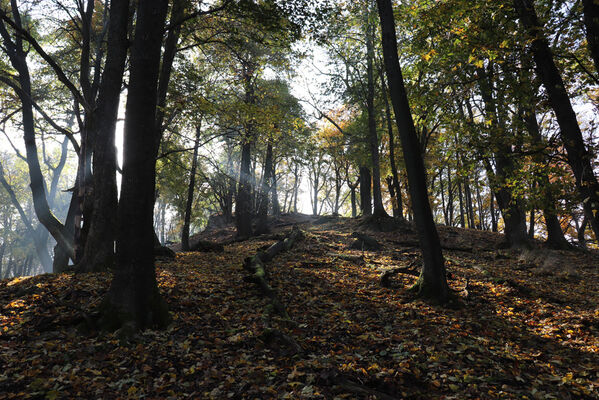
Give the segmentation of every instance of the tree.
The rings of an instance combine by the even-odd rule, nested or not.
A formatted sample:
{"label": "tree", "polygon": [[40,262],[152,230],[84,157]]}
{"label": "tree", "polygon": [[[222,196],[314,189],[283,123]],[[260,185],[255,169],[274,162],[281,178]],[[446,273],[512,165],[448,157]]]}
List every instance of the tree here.
{"label": "tree", "polygon": [[158,77],[161,59],[161,47],[167,11],[167,2],[160,0],[144,0],[137,5],[137,17],[134,37],[131,49],[131,67],[125,118],[123,175],[118,210],[119,227],[116,246],[117,264],[112,282],[103,304],[102,324],[109,329],[124,327],[134,330],[152,327],[163,327],[168,323],[169,317],[166,305],[158,290],[154,263],[154,239],[153,216],[155,185],[155,165],[157,152],[155,122],[158,99]]}
{"label": "tree", "polygon": [[378,10],[381,26],[382,43],[385,67],[390,89],[392,102],[403,149],[404,158],[408,175],[408,183],[416,227],[418,231],[423,258],[423,267],[419,279],[414,288],[422,296],[443,303],[449,301],[449,288],[447,284],[444,262],[439,238],[432,214],[428,197],[424,164],[422,158],[418,139],[414,125],[399,63],[392,4],[390,0],[377,0]]}
{"label": "tree", "polygon": [[560,129],[561,138],[566,149],[568,161],[576,179],[576,184],[584,206],[585,213],[596,237],[599,237],[599,183],[594,173],[591,154],[586,147],[578,121],[560,73],[554,61],[553,55],[543,31],[543,27],[540,23],[532,0],[514,0],[513,4],[523,26],[531,39],[531,49],[535,62],[537,72],[547,92],[552,107],[555,113]]}

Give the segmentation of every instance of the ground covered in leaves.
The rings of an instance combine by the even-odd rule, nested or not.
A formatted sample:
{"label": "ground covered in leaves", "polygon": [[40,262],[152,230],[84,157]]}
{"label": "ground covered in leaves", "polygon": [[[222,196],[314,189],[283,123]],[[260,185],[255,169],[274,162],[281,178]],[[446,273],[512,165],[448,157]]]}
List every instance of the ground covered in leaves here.
{"label": "ground covered in leaves", "polygon": [[[243,259],[277,240],[269,235],[226,245],[224,253],[178,253],[175,260],[156,262],[159,284],[174,319],[167,331],[145,331],[125,342],[112,333],[83,332],[76,327],[98,305],[109,284],[110,274],[60,274],[0,281],[0,398],[92,398],[321,399],[516,399],[599,399],[599,255],[591,253],[536,250],[523,253],[494,249],[501,237],[493,233],[440,228],[451,286],[459,297],[458,304],[446,309],[416,300],[407,289],[414,281],[420,257],[414,232],[406,225],[396,232],[372,233],[356,219],[304,220],[305,239],[267,264],[268,279],[292,320],[279,317],[253,284],[244,281]],[[383,245],[381,251],[349,250],[353,231],[365,232]],[[391,268],[413,266],[392,278],[390,287],[381,286],[380,275]],[[284,232],[291,227],[282,222],[276,232]]]}

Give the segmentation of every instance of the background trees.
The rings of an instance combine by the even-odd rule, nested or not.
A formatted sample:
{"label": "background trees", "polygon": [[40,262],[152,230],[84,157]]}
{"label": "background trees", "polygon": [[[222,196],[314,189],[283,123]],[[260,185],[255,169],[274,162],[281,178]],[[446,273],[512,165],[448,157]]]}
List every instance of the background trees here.
{"label": "background trees", "polygon": [[[224,1],[203,9],[185,1],[169,2],[163,23],[153,132],[157,190],[152,196],[153,226],[163,243],[181,241],[184,249],[215,212],[225,221],[235,221],[239,237],[268,232],[269,215],[293,211],[351,216],[366,215],[404,217],[432,233],[432,222],[465,228],[496,230],[506,234],[505,246],[528,247],[534,237],[555,248],[569,248],[572,244],[596,241],[596,93],[597,77],[593,2],[499,1],[458,1],[362,2],[311,9],[308,2]],[[28,270],[50,271],[50,248],[57,242],[53,269],[102,270],[114,265],[120,173],[117,160],[118,110],[132,87],[132,56],[127,44],[134,38],[138,23],[125,2],[79,1],[71,3],[50,1],[52,19],[40,14],[36,2],[2,2],[0,73],[3,141],[5,254],[19,253]],[[397,36],[394,42],[401,70],[405,98],[397,99],[402,86],[385,76],[390,66],[380,39],[383,29],[374,5],[392,7]],[[302,68],[313,61],[313,77],[321,84],[302,87]],[[28,173],[32,191],[30,196],[18,186],[23,173]],[[310,61],[306,54],[315,49],[318,60]],[[25,232],[28,239],[18,240],[16,232]],[[409,149],[404,135],[411,133]]]}

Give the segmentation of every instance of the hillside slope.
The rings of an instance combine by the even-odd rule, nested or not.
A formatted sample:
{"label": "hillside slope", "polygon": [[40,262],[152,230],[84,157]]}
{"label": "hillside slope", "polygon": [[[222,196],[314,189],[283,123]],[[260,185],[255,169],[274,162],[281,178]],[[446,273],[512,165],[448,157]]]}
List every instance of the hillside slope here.
{"label": "hillside slope", "polygon": [[[175,260],[157,262],[158,281],[175,320],[167,331],[146,331],[123,343],[113,333],[81,332],[76,328],[99,303],[108,286],[110,274],[49,275],[0,281],[0,398],[174,398],[253,399],[257,398],[324,399],[397,399],[538,398],[575,399],[599,397],[599,255],[591,253],[540,250],[524,253],[494,249],[502,237],[492,233],[440,227],[450,284],[459,297],[459,304],[449,309],[417,301],[407,289],[415,280],[420,255],[414,232],[406,225],[399,231],[384,233],[369,232],[356,220],[335,218],[318,220],[306,218],[300,227],[306,232],[302,241],[267,264],[268,279],[292,320],[277,316],[253,283],[244,282],[243,259],[272,244],[291,227],[284,222],[270,235],[225,245],[224,253],[178,253]],[[354,231],[365,232],[383,246],[379,251],[348,250]],[[381,285],[381,273],[396,267],[408,267],[391,279],[387,288]]]}

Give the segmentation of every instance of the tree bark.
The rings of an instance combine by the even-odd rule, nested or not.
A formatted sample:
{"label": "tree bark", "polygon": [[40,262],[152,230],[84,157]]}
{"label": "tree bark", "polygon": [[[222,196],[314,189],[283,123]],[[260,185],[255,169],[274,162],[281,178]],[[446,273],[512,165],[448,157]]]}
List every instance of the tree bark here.
{"label": "tree bark", "polygon": [[595,0],[582,0],[583,6],[584,20],[587,43],[591,56],[594,62],[596,72],[599,73],[599,3]]}
{"label": "tree bark", "polygon": [[196,134],[194,144],[188,189],[186,202],[186,206],[184,214],[184,221],[182,229],[181,245],[182,251],[189,251],[190,248],[189,243],[190,227],[194,193],[195,189],[195,182],[198,159],[199,143],[201,135],[201,125],[196,126]]}
{"label": "tree bark", "polygon": [[417,284],[415,288],[421,296],[430,298],[440,303],[448,302],[450,296],[447,282],[444,262],[439,238],[430,206],[426,185],[425,169],[418,138],[414,125],[399,63],[392,4],[390,0],[377,0],[379,16],[381,21],[382,43],[385,64],[391,95],[405,160],[412,206],[415,220],[415,225],[418,231],[424,264]]}
{"label": "tree bark", "polygon": [[371,185],[371,176],[369,167],[362,166],[359,170],[360,192],[360,203],[362,215],[365,216],[372,215],[372,208]]}
{"label": "tree bark", "polygon": [[262,187],[260,193],[260,199],[258,213],[258,222],[255,234],[263,234],[269,232],[267,217],[268,217],[269,199],[269,195],[271,187],[271,177],[273,158],[272,142],[269,139],[267,146],[262,184]]}
{"label": "tree bark", "polygon": [[389,103],[388,96],[389,96],[386,83],[385,84],[384,70],[381,68],[380,72],[382,89],[385,108],[385,112],[389,142],[389,159],[391,171],[392,184],[393,190],[392,198],[393,210],[393,216],[398,218],[403,219],[403,203],[401,193],[401,189],[399,181],[399,176],[395,159],[395,143],[392,123],[391,109]]}
{"label": "tree bark", "polygon": [[[374,97],[375,93],[374,86],[374,26],[370,23],[366,23],[367,69],[367,99],[366,97],[368,121],[368,135],[372,167],[372,186],[374,210],[373,215],[377,217],[384,217],[388,216],[384,208],[382,200],[380,169],[379,142],[377,131],[374,104]],[[370,14],[370,9],[367,14]]]}
{"label": "tree bark", "polygon": [[162,0],[145,0],[137,4],[137,21],[131,51],[131,64],[124,133],[124,156],[122,182],[118,211],[119,228],[117,238],[117,264],[112,282],[103,305],[102,325],[108,329],[122,328],[131,331],[153,327],[164,327],[169,321],[169,317],[167,307],[158,290],[154,262],[154,241],[153,214],[155,195],[155,167],[157,148],[155,144],[156,130],[157,87],[162,39],[168,3]]}
{"label": "tree bark", "polygon": [[78,264],[81,272],[102,271],[114,266],[114,254],[116,235],[118,202],[117,197],[115,132],[119,101],[128,47],[128,40],[127,35],[129,16],[129,0],[111,2],[110,13],[107,57],[98,98],[97,107],[94,111],[96,115],[93,119],[97,121],[97,130],[94,135],[93,148],[93,202],[92,213],[82,258]]}

